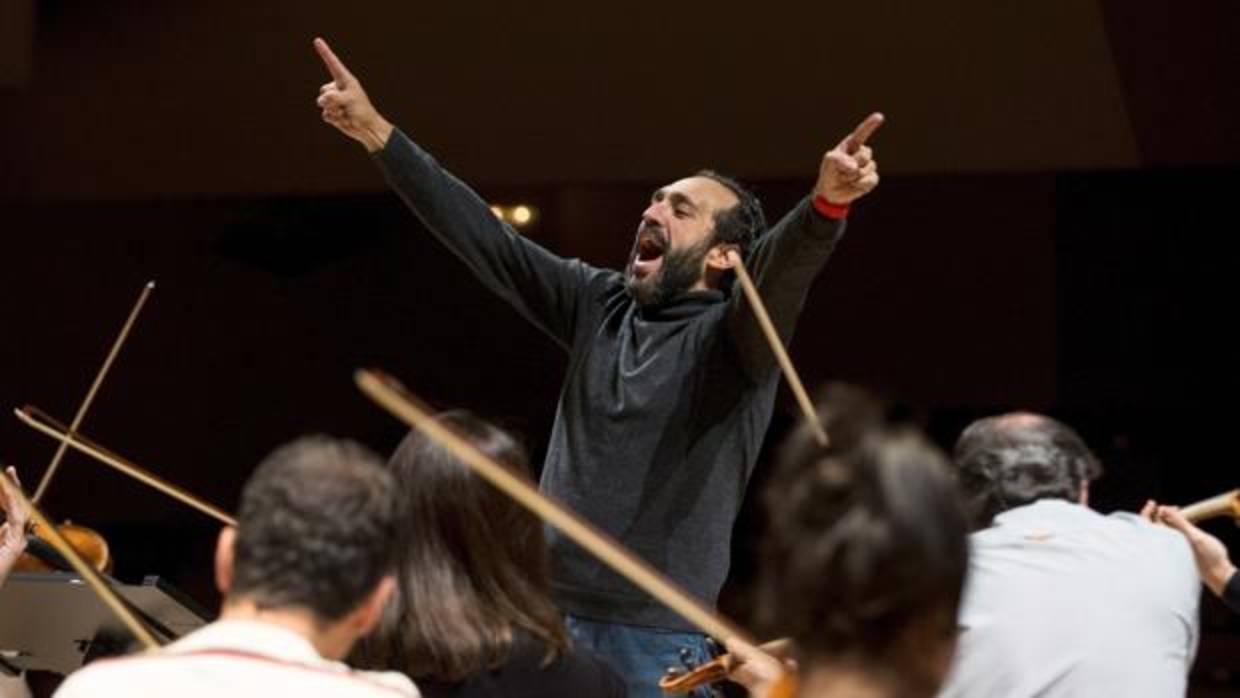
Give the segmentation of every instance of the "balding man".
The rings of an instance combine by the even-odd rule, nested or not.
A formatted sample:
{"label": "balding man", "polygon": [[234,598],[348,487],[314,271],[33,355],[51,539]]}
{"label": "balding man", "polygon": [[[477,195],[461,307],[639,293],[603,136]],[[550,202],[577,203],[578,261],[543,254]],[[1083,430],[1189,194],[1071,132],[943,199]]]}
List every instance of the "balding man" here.
{"label": "balding man", "polygon": [[1102,472],[1097,460],[1074,430],[1048,417],[1024,412],[979,420],[968,427],[957,441],[954,458],[976,530],[971,536],[970,565],[959,623],[961,634],[952,674],[942,695],[954,697],[1035,696],[1183,696],[1197,641],[1199,582],[1189,547],[1177,533],[1128,513],[1104,516],[1088,508],[1088,483]]}

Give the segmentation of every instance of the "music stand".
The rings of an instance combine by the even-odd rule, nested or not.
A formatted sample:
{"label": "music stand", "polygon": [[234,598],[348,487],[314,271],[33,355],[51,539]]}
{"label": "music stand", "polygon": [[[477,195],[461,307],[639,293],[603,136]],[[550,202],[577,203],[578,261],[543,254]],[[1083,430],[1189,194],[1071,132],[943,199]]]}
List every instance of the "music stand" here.
{"label": "music stand", "polygon": [[[40,573],[17,573],[11,574],[0,592],[0,670],[10,673],[23,670],[37,670],[68,674],[81,666],[88,658],[126,653],[132,640],[132,635],[77,574],[62,572]],[[206,624],[208,615],[176,590],[157,577],[146,577],[141,584],[122,584],[111,580],[113,587],[162,641],[170,641]]]}

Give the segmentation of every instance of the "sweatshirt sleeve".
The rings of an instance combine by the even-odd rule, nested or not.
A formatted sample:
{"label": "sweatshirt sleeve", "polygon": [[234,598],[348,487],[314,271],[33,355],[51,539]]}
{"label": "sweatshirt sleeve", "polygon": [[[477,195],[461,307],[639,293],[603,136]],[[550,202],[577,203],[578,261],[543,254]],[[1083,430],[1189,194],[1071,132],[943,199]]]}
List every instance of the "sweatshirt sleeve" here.
{"label": "sweatshirt sleeve", "polygon": [[1226,606],[1234,612],[1240,613],[1240,573],[1232,573],[1224,586],[1221,598]]}
{"label": "sweatshirt sleeve", "polygon": [[[759,294],[785,346],[789,343],[809,290],[815,278],[827,261],[844,231],[845,221],[827,218],[815,210],[808,198],[801,202],[755,243],[745,262]],[[732,293],[729,323],[729,331],[743,368],[752,381],[758,382],[765,379],[778,365],[739,282]]]}
{"label": "sweatshirt sleeve", "polygon": [[517,309],[521,314],[567,349],[571,346],[578,318],[592,282],[605,272],[577,260],[566,260],[523,237],[495,216],[486,202],[464,183],[442,168],[433,158],[398,129],[393,131],[385,147],[373,156],[388,182],[435,238],[461,259],[483,284]]}

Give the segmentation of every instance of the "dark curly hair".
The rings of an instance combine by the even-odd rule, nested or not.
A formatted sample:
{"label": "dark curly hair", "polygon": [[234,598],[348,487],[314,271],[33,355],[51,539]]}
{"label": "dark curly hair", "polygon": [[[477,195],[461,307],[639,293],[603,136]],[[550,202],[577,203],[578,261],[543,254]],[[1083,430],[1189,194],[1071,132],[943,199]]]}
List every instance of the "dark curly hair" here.
{"label": "dark curly hair", "polygon": [[820,412],[833,443],[824,450],[804,425],[783,445],[769,486],[764,495],[769,527],[763,545],[758,587],[758,613],[767,633],[794,637],[807,667],[819,662],[849,662],[898,687],[898,695],[932,695],[943,678],[954,639],[957,612],[967,565],[967,522],[946,456],[914,428],[888,424],[883,406],[869,394],[849,385],[830,386]]}
{"label": "dark curly hair", "polygon": [[394,572],[395,558],[391,542],[396,535],[397,511],[393,480],[373,453],[354,442],[317,436],[303,438],[277,449],[260,464],[243,488],[235,542],[233,578],[229,598],[244,598],[265,609],[299,607],[310,611],[321,621],[329,623],[341,619],[360,604],[386,574]]}
{"label": "dark curly hair", "polygon": [[1086,483],[1102,475],[1101,464],[1078,434],[1068,426],[1049,417],[1032,413],[1016,412],[977,420],[964,429],[955,446],[954,458],[974,528],[987,527],[998,513],[1042,499],[1078,500]]}
{"label": "dark curly hair", "polygon": [[695,176],[705,177],[725,187],[737,197],[738,203],[729,209],[717,212],[714,221],[715,226],[710,245],[727,244],[737,244],[743,258],[747,256],[751,246],[766,230],[767,224],[762,204],[756,195],[733,178],[708,169],[698,171]]}

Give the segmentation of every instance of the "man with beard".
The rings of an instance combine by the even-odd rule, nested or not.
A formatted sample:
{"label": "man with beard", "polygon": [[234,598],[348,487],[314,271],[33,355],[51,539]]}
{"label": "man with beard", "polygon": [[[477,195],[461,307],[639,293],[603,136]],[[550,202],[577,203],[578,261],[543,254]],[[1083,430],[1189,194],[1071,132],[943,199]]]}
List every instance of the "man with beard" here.
{"label": "man with beard", "polygon": [[[320,39],[314,44],[332,76],[317,98],[324,120],[366,147],[390,183],[434,236],[465,262],[478,278],[568,351],[569,364],[540,484],[543,491],[579,512],[705,602],[713,604],[727,572],[731,530],[772,413],[780,372],[742,293],[730,293],[735,254],[744,257],[784,341],[789,338],[809,287],[843,232],[848,205],[878,183],[877,165],[866,141],[883,119],[875,113],[823,157],[814,192],[760,238],[766,225],[758,199],[731,180],[706,170],[658,189],[643,214],[624,274],[560,258],[518,235],[494,216],[486,203],[378,113],[357,80]],[[630,682],[630,696],[658,696],[657,679],[666,667],[678,664],[682,647],[703,658],[705,639],[686,622],[557,533],[551,534],[553,588],[574,636],[605,658]]]}

